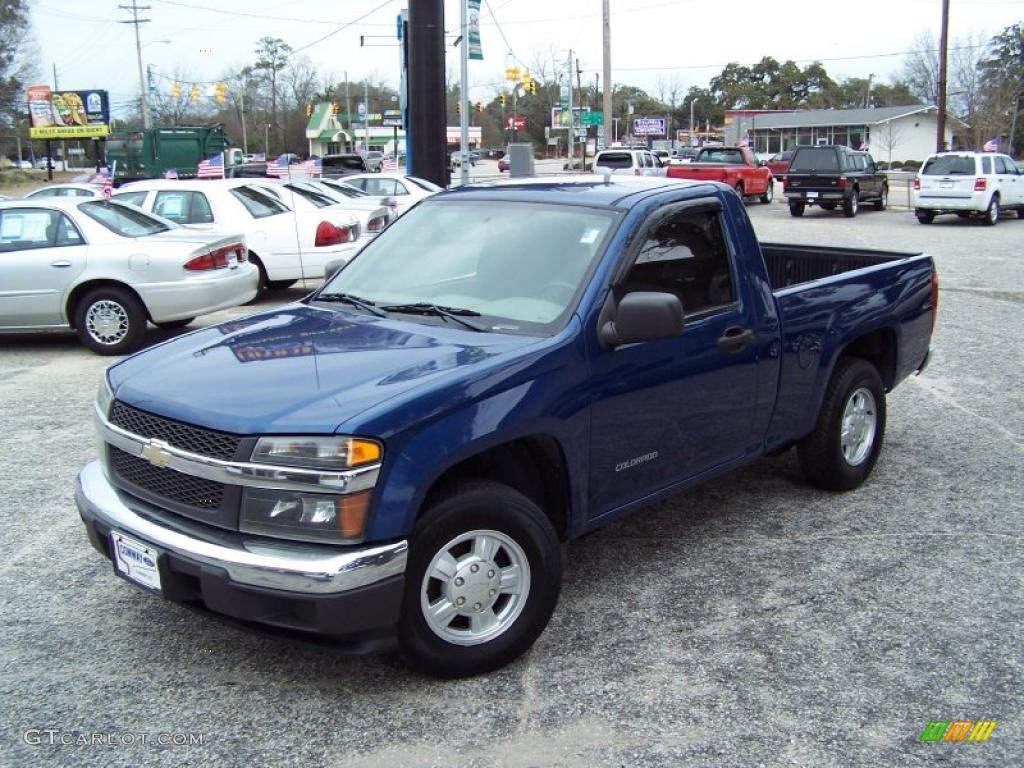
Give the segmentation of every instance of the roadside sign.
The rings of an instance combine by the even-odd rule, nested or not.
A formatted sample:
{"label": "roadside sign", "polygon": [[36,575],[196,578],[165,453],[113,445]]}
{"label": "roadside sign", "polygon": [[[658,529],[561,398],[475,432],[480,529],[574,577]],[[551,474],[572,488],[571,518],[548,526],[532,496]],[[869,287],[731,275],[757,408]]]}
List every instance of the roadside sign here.
{"label": "roadside sign", "polygon": [[385,127],[403,127],[403,122],[401,112],[398,110],[384,110],[382,114],[381,125]]}
{"label": "roadside sign", "polygon": [[664,135],[666,131],[666,122],[665,118],[635,118],[633,133],[638,136],[657,135]]}
{"label": "roadside sign", "polygon": [[587,138],[587,128],[578,128],[576,131],[576,138]]}
{"label": "roadside sign", "polygon": [[582,124],[585,126],[597,126],[603,124],[603,112],[591,111],[584,111],[582,114]]}
{"label": "roadside sign", "polygon": [[526,120],[525,116],[506,117],[506,129],[511,130],[516,130],[518,131],[526,129]]}

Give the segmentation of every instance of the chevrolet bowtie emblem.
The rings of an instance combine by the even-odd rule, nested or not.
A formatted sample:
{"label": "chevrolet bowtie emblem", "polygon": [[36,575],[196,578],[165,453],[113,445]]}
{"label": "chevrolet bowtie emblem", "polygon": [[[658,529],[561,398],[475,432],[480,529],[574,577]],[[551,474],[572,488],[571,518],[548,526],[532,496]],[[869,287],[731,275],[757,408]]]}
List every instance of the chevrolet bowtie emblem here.
{"label": "chevrolet bowtie emblem", "polygon": [[171,454],[167,449],[169,447],[167,443],[154,439],[147,442],[141,449],[141,456],[154,466],[159,467],[167,466],[171,458]]}

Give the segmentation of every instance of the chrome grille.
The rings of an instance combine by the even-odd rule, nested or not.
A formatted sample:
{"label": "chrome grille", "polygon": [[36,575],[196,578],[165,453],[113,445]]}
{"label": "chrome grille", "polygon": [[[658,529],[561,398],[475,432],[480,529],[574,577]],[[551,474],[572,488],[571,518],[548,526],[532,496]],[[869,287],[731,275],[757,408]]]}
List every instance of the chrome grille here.
{"label": "chrome grille", "polygon": [[[141,437],[158,439],[180,449],[204,456],[225,460],[235,459],[241,438],[236,435],[203,428],[169,419],[146,412],[127,405],[119,401],[114,401],[108,420],[114,425]],[[181,477],[180,473],[172,473]]]}
{"label": "chrome grille", "polygon": [[167,468],[153,466],[148,461],[131,455],[113,446],[109,446],[110,456],[110,465],[119,478],[157,496],[165,498],[193,508],[211,511],[219,509],[223,502],[225,487],[221,484],[178,472]]}

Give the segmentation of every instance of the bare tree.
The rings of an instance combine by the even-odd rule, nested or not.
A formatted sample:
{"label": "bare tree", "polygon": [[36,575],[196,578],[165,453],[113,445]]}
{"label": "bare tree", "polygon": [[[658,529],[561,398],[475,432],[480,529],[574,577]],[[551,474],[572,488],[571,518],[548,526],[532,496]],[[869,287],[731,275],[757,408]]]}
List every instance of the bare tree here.
{"label": "bare tree", "polygon": [[916,96],[925,104],[936,104],[938,97],[939,45],[927,31],[919,31],[913,39],[911,44],[912,50],[904,64],[903,80],[907,83]]}
{"label": "bare tree", "polygon": [[214,111],[209,100],[204,99],[201,86],[198,101],[192,101],[192,88],[198,78],[195,74],[176,67],[171,78],[159,77],[154,92],[150,97],[150,106],[154,112],[157,126],[173,126],[202,123],[210,120]]}
{"label": "bare tree", "polygon": [[252,69],[262,72],[269,86],[270,104],[270,123],[273,127],[279,144],[281,139],[281,132],[278,117],[278,81],[279,73],[287,67],[292,48],[280,38],[264,37],[259,40],[256,51],[257,60]]}
{"label": "bare tree", "polygon": [[891,166],[892,162],[893,150],[898,149],[905,126],[891,119],[880,123],[872,125],[870,129],[870,143],[873,156],[876,149],[887,153],[887,163]]}
{"label": "bare tree", "polygon": [[978,120],[980,102],[984,85],[981,64],[985,57],[986,38],[975,30],[959,38],[950,52],[950,89],[949,100],[950,108],[962,117],[970,127],[970,147],[977,149],[983,144],[983,130]]}

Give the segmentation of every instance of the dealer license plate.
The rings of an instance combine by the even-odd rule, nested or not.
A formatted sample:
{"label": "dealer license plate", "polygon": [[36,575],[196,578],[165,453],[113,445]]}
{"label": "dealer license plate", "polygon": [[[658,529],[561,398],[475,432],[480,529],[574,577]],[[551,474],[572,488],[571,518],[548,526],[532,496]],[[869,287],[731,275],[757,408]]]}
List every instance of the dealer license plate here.
{"label": "dealer license plate", "polygon": [[814,199],[818,197],[818,193],[816,192],[807,192],[805,196],[809,199]]}
{"label": "dealer license plate", "polygon": [[130,580],[148,589],[161,591],[161,584],[158,563],[159,551],[132,538],[115,531],[110,534],[113,545],[115,569]]}
{"label": "dealer license plate", "polygon": [[952,181],[942,181],[944,182],[940,182],[940,188],[946,189],[950,189],[953,188],[954,184]]}

